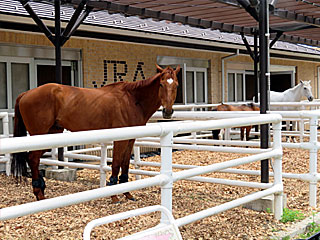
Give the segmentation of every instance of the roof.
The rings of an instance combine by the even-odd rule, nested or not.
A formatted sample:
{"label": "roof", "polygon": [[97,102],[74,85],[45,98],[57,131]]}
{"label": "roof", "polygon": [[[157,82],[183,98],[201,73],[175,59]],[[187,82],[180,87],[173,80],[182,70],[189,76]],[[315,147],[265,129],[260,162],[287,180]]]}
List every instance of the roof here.
{"label": "roof", "polygon": [[[123,13],[127,15],[138,15],[144,18],[151,18],[176,22],[202,28],[218,29],[222,31],[251,34],[257,30],[257,19],[258,17],[257,4],[260,0],[162,0],[90,0],[87,4],[95,9],[103,9],[112,12],[116,12]],[[270,7],[270,27],[273,33],[270,38],[275,38],[276,31],[283,31],[285,34],[281,36],[281,40],[297,43],[318,46],[320,42],[320,34],[319,30],[320,22],[320,0],[265,0],[272,3]],[[68,4],[78,5],[83,0],[67,0]],[[48,2],[49,0],[41,0]]]}
{"label": "roof", "polygon": [[[153,33],[201,40],[243,45],[242,37],[238,34],[234,33],[221,32],[220,30],[207,29],[199,28],[172,22],[167,20],[156,21],[151,18],[142,19],[142,18],[135,16],[131,16],[127,17],[122,14],[111,14],[106,11],[94,11],[86,18],[83,24],[106,27],[131,30],[142,32]],[[21,16],[30,16],[18,0],[2,0],[0,3],[0,14],[9,14]],[[273,48],[281,50],[304,53],[320,55],[320,51],[318,49],[296,44],[292,44],[287,42],[278,41]],[[49,19],[54,20],[54,6],[51,4],[47,4],[43,2],[30,2],[30,4],[39,17],[43,19]],[[67,5],[61,7],[61,17],[62,21],[69,21],[75,9]],[[253,46],[253,37],[247,37],[249,44]],[[195,9],[202,8],[198,4]],[[179,6],[183,5],[183,3],[176,5]]]}

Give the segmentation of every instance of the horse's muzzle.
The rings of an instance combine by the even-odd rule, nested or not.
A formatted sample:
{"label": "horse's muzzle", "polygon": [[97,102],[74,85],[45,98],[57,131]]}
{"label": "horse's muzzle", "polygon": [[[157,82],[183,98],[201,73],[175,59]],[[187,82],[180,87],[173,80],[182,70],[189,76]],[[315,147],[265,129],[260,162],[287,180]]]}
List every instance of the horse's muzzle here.
{"label": "horse's muzzle", "polygon": [[164,119],[171,119],[172,115],[174,111],[172,108],[171,111],[166,110],[168,109],[163,108],[162,113]]}
{"label": "horse's muzzle", "polygon": [[309,97],[308,98],[309,101],[313,101],[314,98],[311,96]]}

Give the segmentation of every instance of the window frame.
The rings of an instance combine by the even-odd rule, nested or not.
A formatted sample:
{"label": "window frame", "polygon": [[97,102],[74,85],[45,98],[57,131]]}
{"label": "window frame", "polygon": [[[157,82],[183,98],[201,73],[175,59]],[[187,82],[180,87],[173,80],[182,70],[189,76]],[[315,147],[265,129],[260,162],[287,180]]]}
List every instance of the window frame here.
{"label": "window frame", "polygon": [[11,75],[12,67],[12,63],[16,63],[29,64],[29,88],[31,89],[36,87],[34,71],[35,64],[34,62],[34,58],[20,57],[8,57],[0,56],[0,62],[5,63],[6,65],[6,72],[7,92],[7,109],[0,109],[0,111],[7,111],[12,112],[14,108],[14,104],[15,104],[12,100],[12,73]]}
{"label": "window frame", "polygon": [[[207,68],[193,67],[189,67],[184,64],[183,69],[183,85],[182,89],[183,93],[183,101],[185,105],[190,104],[204,104],[208,103],[208,83],[207,72]],[[196,85],[197,79],[197,72],[201,72],[204,73],[204,97],[205,101],[203,102],[198,102],[197,99],[197,83]],[[193,103],[188,103],[187,100],[187,88],[186,90],[187,82],[187,72],[193,72],[193,87],[194,85],[193,93],[194,95],[193,96],[194,100]]]}
{"label": "window frame", "polygon": [[[245,76],[246,72],[245,70],[227,70],[227,96],[228,102],[232,102],[229,99],[229,74],[234,74],[234,94],[235,98],[234,102],[238,102],[247,101],[246,96],[246,91],[245,93],[246,87],[246,80]],[[238,86],[237,79],[237,74],[242,75],[242,88],[243,100],[238,101],[238,94],[236,90]]]}
{"label": "window frame", "polygon": [[[43,59],[36,59],[35,62],[35,69],[34,67],[35,74],[34,72],[35,78],[36,86],[38,85],[37,68],[38,65],[46,65],[55,66],[56,64],[57,63],[53,60]],[[63,60],[61,63],[62,66],[66,66],[71,67],[71,86],[78,86],[79,84],[77,80],[76,82],[75,71],[73,63],[77,61],[68,60],[68,61]],[[79,80],[79,76],[78,74],[78,78]],[[79,75],[79,72],[78,73]]]}

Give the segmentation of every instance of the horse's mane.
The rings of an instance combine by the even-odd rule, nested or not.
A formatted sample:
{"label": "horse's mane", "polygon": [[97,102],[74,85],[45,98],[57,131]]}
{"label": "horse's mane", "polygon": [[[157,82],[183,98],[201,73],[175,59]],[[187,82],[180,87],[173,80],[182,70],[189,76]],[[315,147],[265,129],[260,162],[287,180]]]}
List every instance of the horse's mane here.
{"label": "horse's mane", "polygon": [[117,88],[121,88],[124,90],[131,92],[141,88],[148,87],[154,83],[156,83],[156,80],[159,80],[162,75],[167,74],[173,75],[175,70],[170,67],[167,67],[163,72],[159,73],[158,73],[152,77],[149,78],[145,80],[142,80],[134,82],[122,82],[112,83],[107,85],[101,88],[113,88],[113,87]]}
{"label": "horse's mane", "polygon": [[[160,79],[161,73],[157,73],[156,75],[145,80],[142,80],[134,82],[123,82],[125,83],[123,87],[124,87],[124,89],[128,91],[132,91],[146,87],[150,86],[153,83],[158,79]],[[160,84],[160,81],[159,82]]]}
{"label": "horse's mane", "polygon": [[114,88],[119,88],[123,90],[132,91],[145,87],[150,86],[155,80],[161,76],[161,73],[156,74],[156,75],[145,80],[142,80],[134,82],[117,82],[105,85],[100,89],[106,89],[110,90]]}

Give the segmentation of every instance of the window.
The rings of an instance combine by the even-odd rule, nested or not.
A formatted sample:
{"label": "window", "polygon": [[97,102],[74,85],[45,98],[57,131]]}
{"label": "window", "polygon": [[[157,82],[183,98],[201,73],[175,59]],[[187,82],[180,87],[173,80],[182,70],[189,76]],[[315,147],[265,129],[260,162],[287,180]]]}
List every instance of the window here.
{"label": "window", "polygon": [[1,84],[0,93],[0,110],[11,111],[14,109],[15,101],[19,94],[30,89],[34,87],[32,80],[34,77],[33,72],[34,62],[32,58],[26,58],[4,57],[0,57],[0,86]]}
{"label": "window", "polygon": [[[55,61],[47,60],[34,60],[34,58],[6,57],[0,57],[0,111],[13,112],[16,99],[21,93],[38,86],[50,82],[55,82]],[[77,69],[78,63],[77,61],[63,61],[62,65],[63,83],[71,85],[79,85],[79,77]],[[10,121],[10,132],[12,133],[13,126],[12,125],[12,121]],[[0,119],[0,134],[2,131],[2,123]]]}
{"label": "window", "polygon": [[[232,71],[228,71],[228,101],[232,102],[247,101],[252,101],[255,94],[255,79],[252,71],[230,70]],[[273,91],[283,92],[287,89],[292,87],[294,82],[294,71],[272,71],[270,79],[270,90]]]}
{"label": "window", "polygon": [[245,88],[246,90],[246,84],[244,71],[228,71],[228,101],[231,102],[246,101],[246,93]]}
{"label": "window", "polygon": [[6,109],[8,107],[7,94],[7,90],[6,67],[6,63],[4,62],[0,62],[0,96],[0,109]]}
{"label": "window", "polygon": [[197,103],[195,104],[207,103],[207,69],[205,68],[199,68],[185,67],[185,77],[183,82],[184,96],[184,102],[182,103],[188,104]]}
{"label": "window", "polygon": [[[36,81],[36,86],[40,86],[45,84],[48,83],[56,83],[57,81],[55,75],[55,61],[51,60],[36,60],[35,63],[36,69],[35,73],[37,82]],[[62,84],[67,85],[76,86],[80,86],[79,77],[77,73],[77,61],[62,61]]]}
{"label": "window", "polygon": [[[34,65],[33,59],[29,58],[2,57],[0,57],[0,111],[12,112],[15,104],[15,100],[19,94],[29,89],[31,85],[31,80],[33,77],[32,73],[32,69]],[[0,121],[0,133],[3,132],[1,119]],[[10,132],[12,132],[12,121],[10,121]]]}

